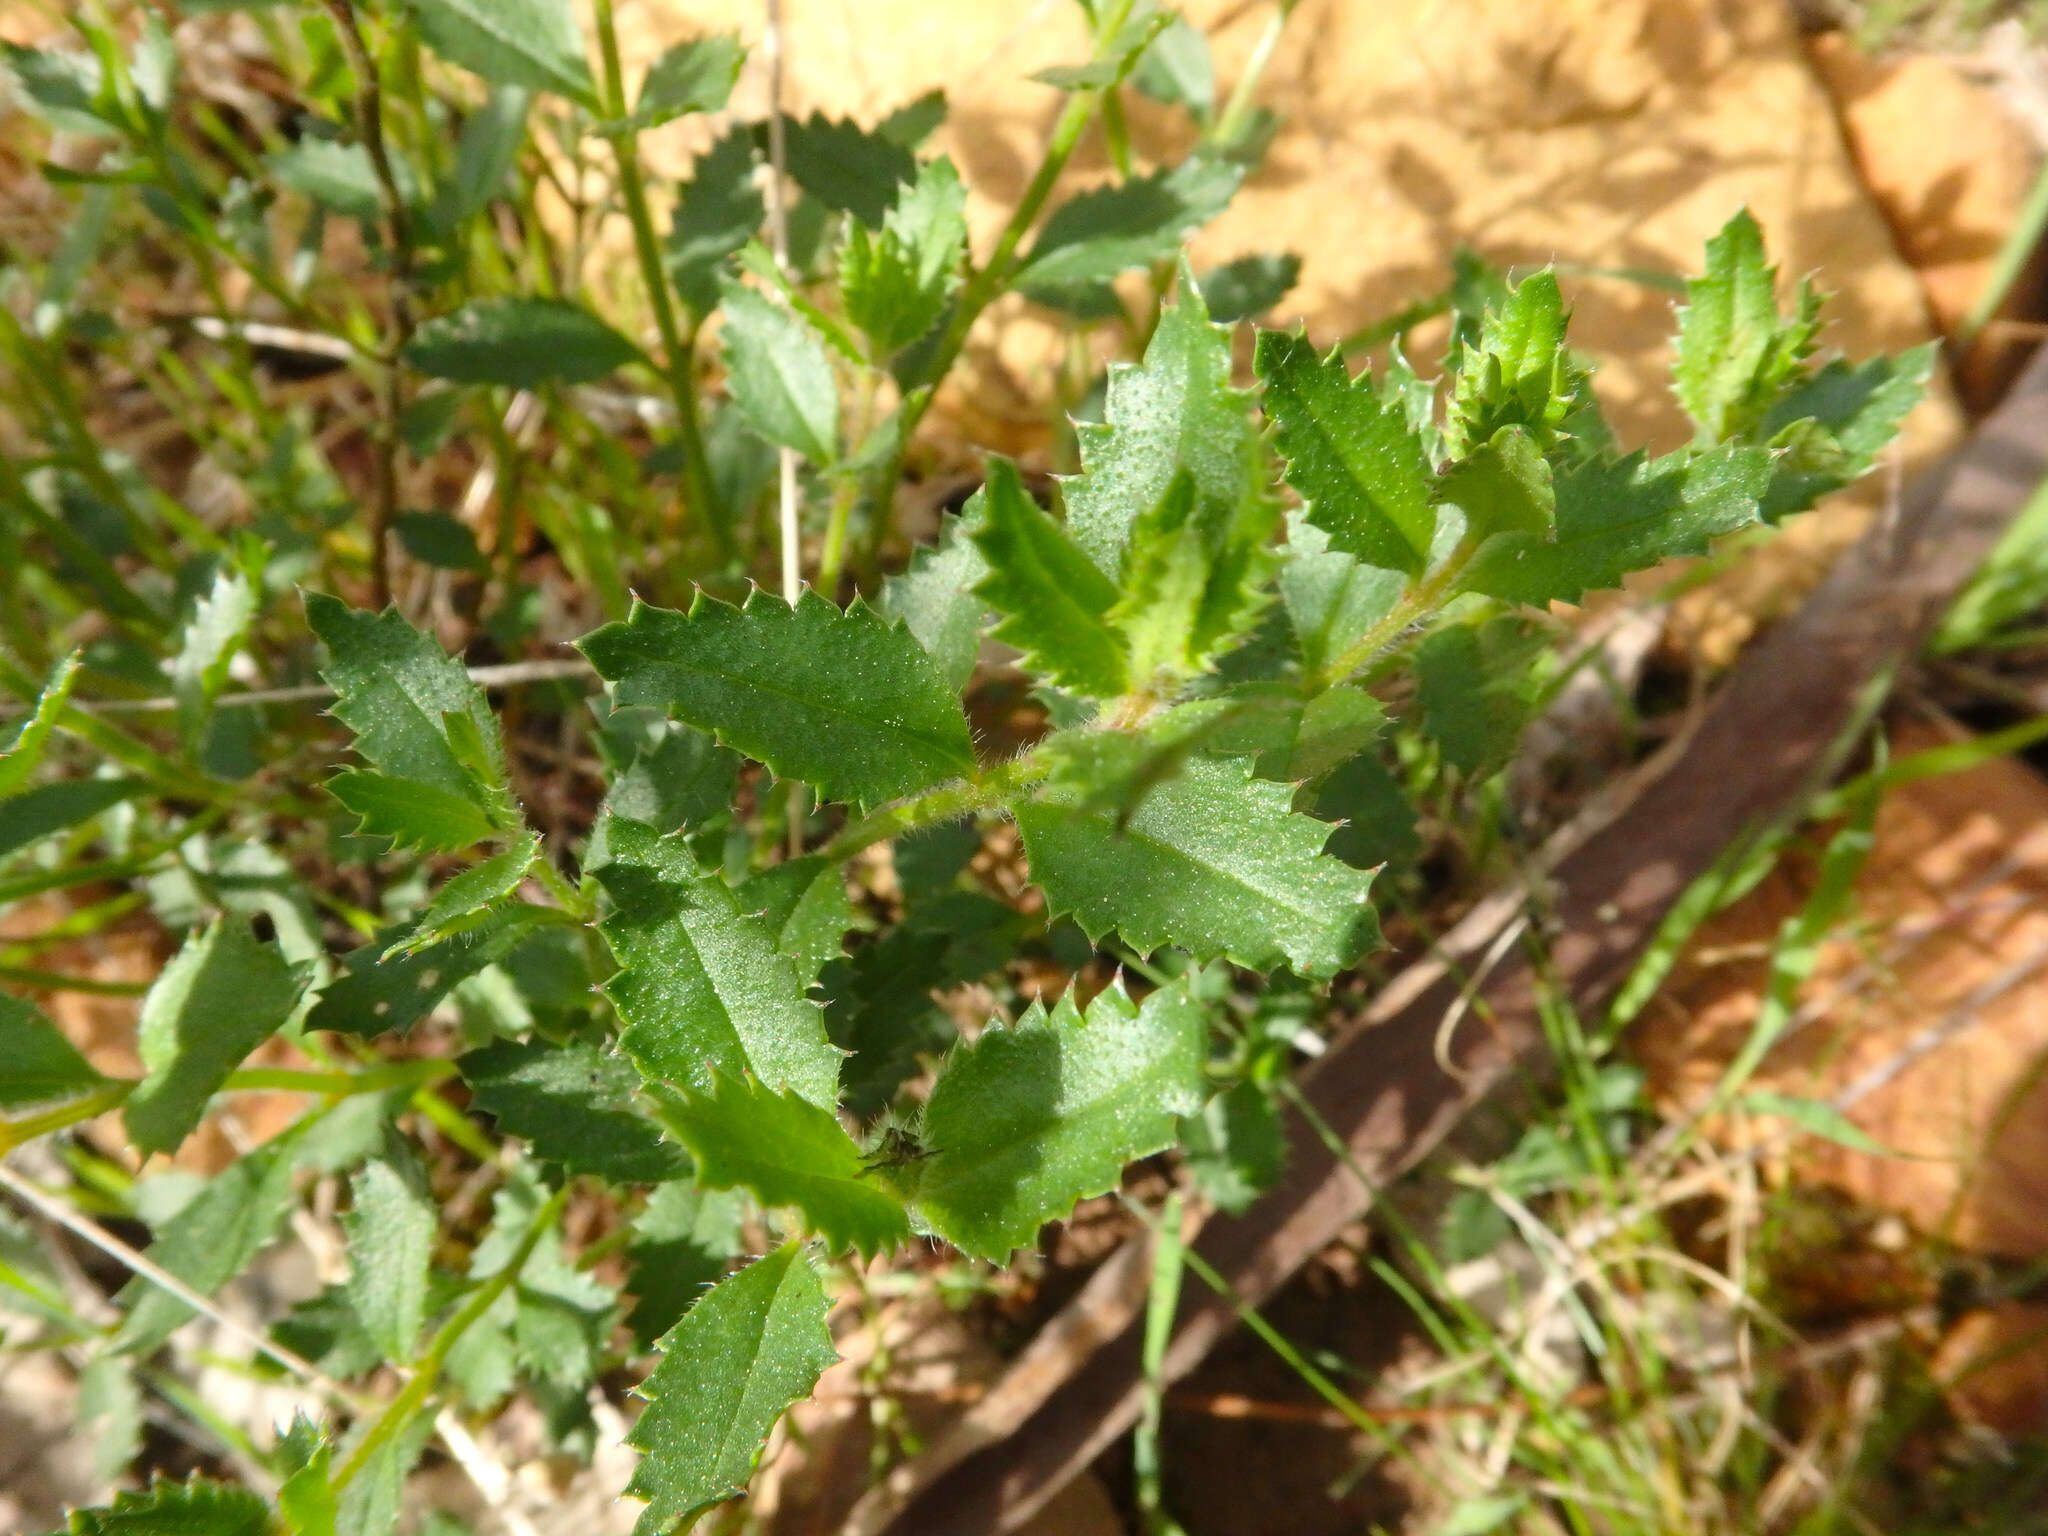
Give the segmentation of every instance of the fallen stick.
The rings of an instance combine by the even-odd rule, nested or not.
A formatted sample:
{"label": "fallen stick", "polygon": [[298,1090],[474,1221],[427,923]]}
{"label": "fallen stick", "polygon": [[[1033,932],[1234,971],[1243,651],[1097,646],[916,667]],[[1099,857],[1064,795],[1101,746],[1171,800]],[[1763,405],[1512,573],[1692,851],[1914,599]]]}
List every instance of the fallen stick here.
{"label": "fallen stick", "polygon": [[[1585,1010],[1600,1006],[1625,976],[1674,900],[1738,838],[1792,806],[1885,676],[1913,651],[2048,471],[2048,349],[1963,447],[1923,476],[1842,559],[1796,614],[1750,648],[1681,750],[1627,803],[1556,856],[1539,903],[1512,892],[1481,905],[1445,941],[1454,965],[1485,953],[1510,924],[1539,916],[1546,950],[1541,984],[1526,953],[1507,954],[1478,985],[1486,1009],[1466,1009],[1465,982],[1440,960],[1409,967],[1304,1076],[1305,1099],[1345,1144],[1341,1159],[1298,1114],[1289,1118],[1289,1176],[1244,1216],[1211,1218],[1194,1247],[1230,1284],[1232,1296],[1188,1292],[1162,1370],[1167,1383],[1183,1379],[1236,1323],[1240,1307],[1256,1307],[1372,1206],[1375,1189],[1425,1158],[1469,1112],[1515,1074],[1533,1068],[1543,1039],[1534,1008],[1542,989],[1557,989]],[[849,1536],[977,1536],[1018,1530],[1137,1419],[1140,1396],[1140,1343],[1150,1258],[1148,1242],[1136,1238],[1113,1255],[964,1418],[866,1495],[844,1527]],[[1464,1013],[1447,1042],[1438,1037],[1454,1010]]]}

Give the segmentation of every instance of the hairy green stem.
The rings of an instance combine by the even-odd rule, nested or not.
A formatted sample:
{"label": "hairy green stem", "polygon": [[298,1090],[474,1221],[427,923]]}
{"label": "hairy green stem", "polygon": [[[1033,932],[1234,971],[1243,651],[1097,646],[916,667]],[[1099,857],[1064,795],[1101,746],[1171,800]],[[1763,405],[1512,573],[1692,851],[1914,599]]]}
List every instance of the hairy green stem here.
{"label": "hairy green stem", "polygon": [[1029,753],[971,779],[956,780],[878,810],[842,831],[820,851],[827,859],[842,860],[880,842],[979,811],[997,808],[1021,790],[1042,781],[1050,773],[1050,764]]}
{"label": "hairy green stem", "polygon": [[1392,609],[1312,679],[1317,694],[1345,680],[1373,661],[1414,623],[1434,612],[1454,589],[1477,550],[1477,541],[1468,535],[1439,566],[1409,588]]}
{"label": "hairy green stem", "polygon": [[480,1286],[458,1312],[439,1331],[418,1363],[410,1380],[373,1423],[356,1450],[334,1476],[331,1487],[338,1493],[360,1474],[372,1457],[409,1424],[431,1396],[447,1356],[469,1328],[480,1319],[516,1279],[536,1246],[559,1219],[567,1201],[570,1186],[565,1184],[541,1206],[508,1262]]}
{"label": "hairy green stem", "polygon": [[[686,503],[709,529],[721,559],[730,560],[735,553],[732,534],[720,506],[701,432],[694,380],[694,333],[686,334],[679,324],[637,157],[637,132],[630,127],[610,126],[602,130],[614,152],[621,195],[632,230],[636,255],[664,352],[664,371],[675,405]],[[596,0],[594,10],[603,69],[604,111],[616,126],[628,116],[611,0]]]}

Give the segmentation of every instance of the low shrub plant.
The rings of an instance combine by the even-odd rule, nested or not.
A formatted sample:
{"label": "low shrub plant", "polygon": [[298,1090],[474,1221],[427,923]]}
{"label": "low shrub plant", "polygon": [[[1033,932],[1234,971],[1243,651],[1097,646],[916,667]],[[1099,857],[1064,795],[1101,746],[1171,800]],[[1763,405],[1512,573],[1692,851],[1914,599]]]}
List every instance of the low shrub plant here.
{"label": "low shrub plant", "polygon": [[[993,1273],[1136,1161],[1172,1150],[1195,1199],[1240,1209],[1281,1174],[1276,1084],[1332,993],[1378,946],[1377,883],[1415,880],[1416,804],[1480,804],[1567,667],[1548,612],[1734,532],[1775,524],[1867,471],[1920,391],[1930,359],[1821,360],[1819,298],[1803,285],[1788,308],[1747,213],[1712,240],[1679,314],[1671,383],[1696,436],[1659,456],[1614,441],[1551,274],[1460,270],[1440,364],[1421,372],[1396,345],[1363,372],[1294,331],[1258,330],[1240,381],[1231,328],[1282,298],[1297,264],[1274,253],[1195,273],[1180,250],[1253,170],[1273,125],[1244,84],[1221,102],[1201,35],[1148,0],[1095,0],[1089,56],[1038,77],[1065,97],[1037,172],[989,248],[971,250],[960,173],[927,147],[945,102],[917,100],[878,123],[730,115],[740,42],[706,35],[665,52],[628,95],[609,0],[586,40],[565,0],[331,1],[186,22],[83,8],[66,36],[6,54],[62,234],[12,253],[0,306],[0,684],[19,701],[0,734],[0,1099],[8,1340],[66,1352],[108,1476],[130,1467],[151,1414],[187,1423],[206,1475],[156,1481],[70,1518],[75,1532],[390,1532],[413,1464],[524,1393],[559,1447],[589,1447],[592,1394],[635,1384],[640,1530],[666,1531],[745,1490],[769,1430],[832,1361],[831,1295],[876,1259],[941,1252]],[[1095,391],[1072,379],[1073,471],[1050,483],[990,454],[978,490],[906,559],[897,501],[928,447],[927,413],[982,315],[1013,294],[1131,350]],[[261,1344],[241,1369],[305,1386],[307,1411],[268,1444],[209,1411],[173,1341],[202,1312]],[[221,1298],[325,1189],[345,1237],[346,1274],[275,1320]],[[84,991],[138,994],[134,1074],[104,1075],[31,998]],[[298,1118],[204,1177],[167,1166],[229,1094],[296,1096]],[[137,923],[173,939],[161,973],[137,985],[59,967]],[[1186,158],[1139,167],[1124,122],[1133,92],[1187,115]],[[243,105],[191,78],[255,39],[279,99]],[[676,186],[649,176],[639,138],[694,113],[706,146]],[[134,1268],[110,1302],[81,1295],[58,1228]],[[1061,174],[1087,134],[1107,145],[1110,179],[1070,194]]]}

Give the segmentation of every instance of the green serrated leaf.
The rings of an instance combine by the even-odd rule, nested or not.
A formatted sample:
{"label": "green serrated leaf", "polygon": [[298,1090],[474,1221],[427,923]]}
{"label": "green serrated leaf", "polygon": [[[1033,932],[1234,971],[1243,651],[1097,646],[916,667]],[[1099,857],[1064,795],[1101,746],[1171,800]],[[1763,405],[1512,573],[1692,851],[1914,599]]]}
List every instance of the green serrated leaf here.
{"label": "green serrated leaf", "polygon": [[177,638],[174,652],[166,667],[177,702],[179,729],[189,751],[197,748],[210,706],[228,681],[228,671],[260,609],[252,581],[240,571],[225,570],[217,574],[209,589],[196,602],[191,616]]}
{"label": "green serrated leaf", "polygon": [[144,1152],[172,1152],[198,1124],[209,1100],[241,1062],[288,1019],[301,996],[303,981],[273,943],[258,942],[244,918],[228,915],[188,942],[165,968],[143,1001],[137,1031],[145,1076],[125,1102],[124,1121],[132,1142]]}
{"label": "green serrated leaf", "polygon": [[[317,1446],[296,1469],[285,1478],[278,1491],[279,1513],[290,1536],[337,1536],[338,1503],[331,1486],[332,1446],[323,1443]],[[294,1428],[306,1422],[300,1419]]]}
{"label": "green serrated leaf", "polygon": [[476,923],[479,916],[518,889],[540,851],[539,835],[528,831],[501,852],[450,878],[404,936],[387,948],[386,956],[414,951],[439,942]]}
{"label": "green serrated leaf", "polygon": [[742,759],[704,732],[669,719],[659,711],[644,707],[616,707],[601,697],[592,703],[600,719],[600,748],[612,777],[606,803],[615,814],[669,831],[708,823],[729,809]]}
{"label": "green serrated leaf", "polygon": [[195,1474],[183,1484],[157,1478],[146,1490],[117,1492],[111,1506],[71,1511],[67,1527],[70,1536],[269,1536],[271,1528],[269,1508],[261,1496],[236,1486],[205,1480]]}
{"label": "green serrated leaf", "polygon": [[379,615],[351,609],[325,594],[307,593],[304,600],[310,623],[330,652],[322,674],[338,693],[332,713],[355,732],[357,750],[378,772],[345,771],[329,787],[381,835],[429,848],[455,852],[518,822],[506,792],[506,776],[496,721],[483,695],[460,664],[390,609]]}
{"label": "green serrated leaf", "polygon": [[700,155],[677,200],[664,255],[668,271],[683,301],[701,318],[709,315],[719,304],[721,279],[731,259],[761,227],[766,207],[754,176],[757,158],[754,136],[746,125],[735,125]]}
{"label": "green serrated leaf", "polygon": [[1484,538],[1498,532],[1519,532],[1547,542],[1555,532],[1556,512],[1552,470],[1527,430],[1520,426],[1506,426],[1445,472],[1437,487],[1436,500],[1456,506],[1465,514],[1468,537]]}
{"label": "green serrated leaf", "polygon": [[1776,269],[1766,261],[1762,232],[1746,209],[1739,211],[1707,245],[1705,275],[1687,283],[1688,304],[1681,309],[1673,382],[1676,395],[1696,424],[1702,445],[1747,434],[1785,386],[1794,381],[1811,350],[1818,330],[1817,298],[1804,287],[1793,317],[1782,319],[1776,302]]}
{"label": "green serrated leaf", "polygon": [[645,1078],[688,1086],[709,1087],[714,1069],[752,1076],[776,1089],[786,1087],[821,1107],[835,1104],[838,1058],[826,1039],[822,1012],[806,997],[804,984],[765,923],[744,911],[736,895],[718,876],[700,869],[681,836],[662,837],[645,825],[613,818],[605,828],[611,860],[595,871],[616,909],[599,927],[623,969],[605,985],[626,1026],[620,1041]]}
{"label": "green serrated leaf", "polygon": [[1065,1217],[1079,1200],[1113,1189],[1126,1163],[1173,1144],[1178,1116],[1195,1112],[1203,1100],[1207,1034],[1205,1011],[1184,984],[1156,991],[1139,1007],[1113,985],[1080,1014],[1069,991],[1049,1017],[1037,1004],[1015,1026],[994,1025],[946,1059],[920,1122],[921,1155],[895,1172],[931,1229],[969,1254],[1004,1263],[1014,1249],[1031,1245],[1044,1222]]}
{"label": "green serrated leaf", "polygon": [[1414,656],[1417,700],[1426,734],[1438,744],[1445,761],[1469,776],[1485,776],[1505,766],[1519,740],[1533,701],[1529,684],[1530,661],[1541,649],[1541,640],[1514,615],[1506,615],[1484,624],[1453,623],[1433,631],[1416,646]]}
{"label": "green serrated leaf", "polygon": [[808,1395],[825,1369],[837,1360],[826,1321],[829,1308],[822,1286],[798,1245],[791,1243],[763,1257],[706,1292],[664,1341],[662,1359],[639,1389],[649,1402],[627,1438],[644,1456],[626,1492],[648,1503],[636,1527],[636,1536],[654,1536],[708,1506],[743,1491],[769,1431],[786,1407]]}
{"label": "green serrated leaf", "polygon": [[1430,469],[1422,442],[1398,410],[1382,403],[1369,377],[1352,380],[1339,350],[1319,359],[1303,335],[1261,331],[1256,346],[1256,370],[1265,387],[1261,405],[1276,427],[1275,442],[1287,464],[1286,480],[1304,499],[1307,521],[1325,534],[1330,548],[1377,567],[1415,574],[1427,563],[1437,520],[1430,496]]}
{"label": "green serrated leaf", "polygon": [[974,771],[969,732],[954,692],[910,633],[885,621],[858,599],[844,612],[806,588],[795,607],[757,588],[739,609],[700,592],[687,614],[636,604],[627,621],[600,629],[579,643],[601,676],[616,683],[619,702],[659,706],[785,776],[805,781],[829,798],[869,807]]}
{"label": "green serrated leaf", "polygon": [[537,925],[564,920],[556,909],[513,903],[492,911],[483,922],[412,952],[389,953],[409,934],[409,924],[391,927],[344,957],[341,973],[321,991],[306,1019],[306,1027],[367,1038],[388,1032],[404,1032],[427,1016],[458,984],[504,958],[534,934]]}
{"label": "green serrated leaf", "polygon": [[857,223],[850,228],[840,255],[839,282],[847,319],[869,338],[876,359],[887,359],[929,331],[941,315],[957,284],[959,264],[966,250],[965,189],[949,159],[941,157],[921,165],[916,183],[907,188],[887,215],[879,236]]}
{"label": "green serrated leaf", "polygon": [[1256,432],[1247,408],[1250,397],[1232,388],[1228,330],[1211,324],[1200,294],[1190,285],[1163,311],[1141,367],[1112,364],[1107,387],[1105,421],[1077,426],[1083,472],[1061,482],[1068,532],[1100,569],[1113,578],[1119,576],[1131,526],[1141,514],[1158,505],[1183,466],[1192,474],[1199,502],[1235,510],[1245,501],[1255,472]]}
{"label": "green serrated leaf", "polygon": [[[616,1292],[577,1267],[565,1252],[559,1232],[551,1228],[541,1234],[519,1268],[508,1312],[500,1315],[502,1326],[508,1327],[516,1364],[539,1384],[547,1382],[584,1388],[596,1370],[599,1351],[609,1336],[614,1319]],[[471,1256],[470,1279],[479,1281],[501,1273],[517,1256],[549,1193],[529,1166],[515,1168],[493,1199],[492,1225]]]}
{"label": "green serrated leaf", "polygon": [[403,1138],[389,1132],[380,1156],[365,1163],[351,1179],[352,1208],[342,1217],[350,1268],[345,1291],[358,1321],[388,1361],[401,1365],[412,1361],[425,1318],[425,1297],[430,1261],[439,1225],[439,1208],[422,1167]]}
{"label": "green serrated leaf", "polygon": [[626,1252],[631,1268],[626,1290],[636,1301],[627,1321],[638,1344],[649,1350],[726,1270],[727,1263],[741,1251],[744,1197],[735,1191],[704,1191],[683,1179],[655,1188],[633,1226],[634,1237]]}
{"label": "green serrated leaf", "polygon": [[1027,295],[1099,282],[1174,257],[1189,236],[1223,210],[1243,180],[1243,166],[1198,155],[1168,169],[1078,194],[1048,215],[1029,254],[1015,274],[1015,286]]}
{"label": "green serrated leaf", "polygon": [[1639,452],[1617,462],[1586,461],[1561,471],[1556,481],[1556,531],[1550,542],[1519,531],[1497,534],[1482,547],[1460,580],[1462,588],[1507,601],[1539,606],[1554,601],[1576,602],[1588,590],[1618,586],[1625,575],[1675,556],[1705,553],[1711,539],[1756,521],[1773,466],[1768,449],[1728,445],[1699,454],[1673,454],[1651,461]]}
{"label": "green serrated leaf", "polygon": [[1829,452],[1817,464],[1794,452],[1781,453],[1774,464],[1770,485],[1764,496],[1762,515],[1769,522],[1811,506],[1819,498],[1853,482],[1870,469],[1878,454],[1895,438],[1903,420],[1922,397],[1937,354],[1937,344],[1929,342],[1892,358],[1878,357],[1857,366],[1836,359],[1779,396],[1767,412],[1757,434],[1775,445],[1801,423],[1808,423],[1824,432]]}
{"label": "green serrated leaf", "polygon": [[441,56],[494,84],[552,91],[594,111],[598,104],[581,34],[568,0],[407,0],[407,7],[423,39]]}
{"label": "green serrated leaf", "polygon": [[81,664],[81,655],[74,651],[58,662],[37,698],[33,710],[12,727],[5,750],[0,752],[0,800],[14,794],[35,770],[67,703]]}
{"label": "green serrated leaf", "polygon": [[838,389],[822,341],[798,315],[753,289],[728,279],[723,285],[723,342],[730,398],[752,428],[768,441],[796,450],[817,465],[831,465],[838,457]]}
{"label": "green serrated leaf", "polygon": [[59,1030],[30,1003],[0,993],[0,1108],[12,1109],[93,1090],[107,1081],[68,1041]]}
{"label": "green serrated leaf", "polygon": [[1133,522],[1124,560],[1123,592],[1108,617],[1127,650],[1131,684],[1157,696],[1169,696],[1180,683],[1207,670],[1220,652],[1251,629],[1265,604],[1264,579],[1272,561],[1262,547],[1272,524],[1269,505],[1248,497],[1234,517],[1221,504],[1200,501],[1193,476],[1184,470],[1177,475],[1158,504]]}
{"label": "green serrated leaf", "polygon": [[975,591],[989,568],[974,537],[986,521],[986,490],[977,488],[957,516],[943,521],[936,546],[919,549],[904,572],[886,579],[878,608],[889,618],[900,620],[937,664],[949,688],[957,695],[971,679],[978,656],[988,606]]}
{"label": "green serrated leaf", "polygon": [[462,793],[473,788],[477,776],[463,759],[472,755],[470,737],[458,744],[452,737],[448,716],[466,717],[476,741],[486,743],[489,788],[501,788],[505,779],[502,755],[496,746],[497,725],[488,703],[462,666],[390,608],[380,614],[351,609],[325,594],[307,593],[305,601],[309,622],[330,653],[322,675],[338,692],[332,713],[355,732],[357,751],[374,766],[388,773]]}
{"label": "green serrated leaf", "polygon": [[1059,524],[1032,502],[1010,460],[989,458],[983,520],[972,536],[988,571],[974,591],[1003,616],[991,635],[1021,651],[1025,666],[1051,682],[1095,698],[1111,698],[1123,692],[1128,680],[1124,642],[1108,618],[1119,597],[1116,585],[1095,566]]}
{"label": "green serrated leaf", "polygon": [[1245,1081],[1209,1100],[1200,1114],[1183,1120],[1180,1134],[1186,1166],[1203,1194],[1215,1208],[1233,1215],[1243,1213],[1260,1195],[1277,1183],[1285,1167],[1287,1150],[1285,1130],[1273,1098],[1255,1082]]}
{"label": "green serrated leaf", "polygon": [[328,781],[327,790],[347,809],[359,818],[359,835],[388,838],[395,846],[438,852],[461,852],[494,835],[499,828],[491,816],[469,795],[449,792],[435,785],[361,770],[343,770]]}
{"label": "green serrated leaf", "polygon": [[1291,811],[1291,788],[1252,778],[1250,760],[1195,758],[1177,776],[1156,787],[1120,829],[1114,809],[1083,809],[1087,798],[1078,785],[1053,786],[1038,799],[1014,807],[1035,883],[1045,890],[1051,911],[1072,914],[1093,939],[1115,928],[1140,953],[1171,943],[1204,960],[1222,957],[1264,971],[1287,959],[1302,975],[1328,976],[1349,965],[1377,939],[1377,922],[1367,899],[1372,877],[1319,853],[1330,828]]}
{"label": "green serrated leaf", "polygon": [[596,381],[643,357],[630,340],[582,307],[566,299],[522,296],[473,299],[455,311],[423,322],[403,349],[403,361],[423,374],[460,383],[499,385],[516,389],[537,389],[549,383],[574,384]]}
{"label": "green serrated leaf", "polygon": [[735,893],[743,910],[758,914],[774,936],[778,950],[790,958],[804,987],[813,986],[824,964],[843,955],[845,934],[859,921],[839,862],[814,856],[791,859],[753,875]]}
{"label": "green serrated leaf", "polygon": [[1154,790],[1180,773],[1189,758],[1199,752],[1224,756],[1223,745],[1251,737],[1244,751],[1264,750],[1270,700],[1246,701],[1241,692],[1231,696],[1193,700],[1154,715],[1136,728],[1109,730],[1065,730],[1043,744],[1041,751],[1048,768],[1047,782],[1053,799],[1081,811],[1111,810],[1120,831]]}
{"label": "green serrated leaf", "polygon": [[1234,687],[1219,698],[1239,711],[1204,748],[1215,755],[1232,756],[1258,753],[1258,777],[1297,785],[1318,778],[1366,748],[1385,726],[1385,709],[1377,699],[1359,689],[1341,684],[1305,696],[1293,685],[1254,683]]}
{"label": "green serrated leaf", "polygon": [[1265,313],[1280,302],[1298,283],[1302,264],[1300,257],[1292,253],[1250,254],[1201,273],[1196,283],[1206,300],[1213,320],[1227,325]]}
{"label": "green serrated leaf", "polygon": [[746,53],[736,34],[720,33],[683,40],[669,47],[648,69],[631,114],[620,123],[601,124],[601,132],[644,131],[690,113],[718,112],[726,106]]}
{"label": "green serrated leaf", "polygon": [[[828,209],[851,214],[870,229],[879,229],[902,187],[916,180],[919,169],[909,149],[881,131],[864,129],[850,120],[832,120],[815,111],[807,119],[784,118],[785,158],[788,173],[803,191]],[[754,130],[764,144],[768,127],[762,123]]]}
{"label": "green serrated leaf", "polygon": [[902,1201],[865,1169],[860,1150],[829,1111],[790,1092],[775,1093],[754,1079],[713,1071],[709,1093],[691,1093],[669,1111],[671,1122],[697,1161],[697,1182],[713,1189],[746,1188],[766,1207],[791,1207],[800,1213],[805,1231],[822,1237],[836,1253],[852,1248],[866,1259],[906,1242],[911,1234]]}
{"label": "green serrated leaf", "polygon": [[1445,431],[1446,444],[1455,459],[1492,440],[1504,427],[1524,427],[1540,450],[1548,450],[1575,401],[1577,374],[1565,345],[1567,314],[1554,273],[1544,269],[1517,284],[1497,312],[1488,312],[1475,341],[1461,348]]}
{"label": "green serrated leaf", "polygon": [[1031,924],[1012,907],[978,892],[950,890],[930,896],[883,936],[824,972],[828,1026],[833,1043],[849,1053],[839,1076],[844,1107],[862,1120],[877,1114],[917,1067],[919,1055],[940,1050],[954,1036],[953,1020],[933,996],[936,991],[983,979],[1012,956]]}
{"label": "green serrated leaf", "polygon": [[[214,1177],[160,1229],[146,1256],[201,1295],[212,1295],[244,1269],[275,1238],[296,1198],[292,1178],[298,1131],[297,1127],[242,1157]],[[194,1314],[186,1303],[140,1276],[130,1281],[115,1298],[128,1312],[113,1337],[113,1346],[127,1353],[146,1354]]]}
{"label": "green serrated leaf", "polygon": [[679,1150],[665,1142],[657,1124],[633,1105],[642,1079],[629,1061],[585,1040],[559,1045],[537,1039],[529,1042],[500,1041],[460,1058],[461,1075],[470,1086],[474,1106],[495,1118],[501,1131],[525,1139],[536,1157],[559,1164],[571,1173],[592,1173],[619,1183],[656,1182],[676,1178],[688,1170]]}
{"label": "green serrated leaf", "polygon": [[1407,585],[1401,572],[1371,565],[1329,547],[1328,535],[1297,513],[1290,515],[1286,551],[1276,579],[1280,597],[1297,643],[1305,673],[1312,679],[1321,679],[1334,661],[1390,613]]}

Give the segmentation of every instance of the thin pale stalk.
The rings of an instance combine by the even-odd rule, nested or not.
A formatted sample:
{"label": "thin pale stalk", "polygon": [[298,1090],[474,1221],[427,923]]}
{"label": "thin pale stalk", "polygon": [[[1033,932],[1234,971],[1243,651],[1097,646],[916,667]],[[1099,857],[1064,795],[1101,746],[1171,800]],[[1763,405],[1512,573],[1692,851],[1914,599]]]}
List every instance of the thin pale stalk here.
{"label": "thin pale stalk", "polygon": [[0,1186],[37,1212],[114,1259],[140,1277],[161,1288],[244,1343],[312,1385],[339,1405],[353,1407],[354,1401],[344,1388],[305,1358],[243,1324],[137,1250],[46,1193],[1,1163]]}
{"label": "thin pale stalk", "polygon": [[1209,136],[1213,141],[1227,143],[1237,136],[1251,110],[1253,96],[1274,55],[1296,0],[1279,0],[1244,67],[1222,112],[1218,117]]}

